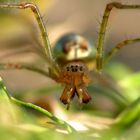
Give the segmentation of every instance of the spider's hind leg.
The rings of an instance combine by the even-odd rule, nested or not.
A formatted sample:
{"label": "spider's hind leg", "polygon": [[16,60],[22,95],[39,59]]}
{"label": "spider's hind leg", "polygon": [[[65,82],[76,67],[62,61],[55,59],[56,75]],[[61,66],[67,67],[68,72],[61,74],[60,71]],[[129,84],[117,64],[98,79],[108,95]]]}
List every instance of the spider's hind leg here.
{"label": "spider's hind leg", "polygon": [[139,42],[140,44],[140,38],[136,38],[134,39],[128,39],[123,41],[119,43],[107,53],[104,60],[104,64],[108,62],[112,57],[113,56],[121,49],[126,46],[131,44],[138,43]]}

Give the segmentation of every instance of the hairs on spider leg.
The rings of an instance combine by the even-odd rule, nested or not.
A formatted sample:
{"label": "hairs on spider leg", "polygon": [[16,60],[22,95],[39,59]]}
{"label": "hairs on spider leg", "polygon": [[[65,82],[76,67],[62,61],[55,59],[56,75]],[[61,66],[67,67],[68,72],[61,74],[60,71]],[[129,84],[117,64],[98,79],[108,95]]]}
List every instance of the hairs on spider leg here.
{"label": "hairs on spider leg", "polygon": [[95,31],[98,36],[99,32],[96,27]]}
{"label": "hairs on spider leg", "polygon": [[43,56],[41,57],[48,61],[46,54],[44,53],[43,46],[40,42],[36,35],[34,34],[36,33],[32,33],[32,36],[33,40],[32,38],[33,42],[32,40],[33,46],[37,51],[38,53],[39,51],[40,56]]}
{"label": "hairs on spider leg", "polygon": [[4,59],[12,56],[24,54],[31,53],[33,51],[25,50],[19,50],[11,52],[1,55],[0,58],[1,61]]}
{"label": "hairs on spider leg", "polygon": [[101,20],[100,22],[99,18],[96,17],[95,19],[99,26],[101,26]]}
{"label": "hairs on spider leg", "polygon": [[46,14],[47,13],[43,13],[41,17],[45,24],[45,26],[48,22],[48,18]]}
{"label": "hairs on spider leg", "polygon": [[47,17],[44,13],[43,20],[45,24],[45,27],[49,22],[49,17]]}
{"label": "hairs on spider leg", "polygon": [[[40,43],[39,45],[39,40],[38,42],[35,38],[33,41],[29,42],[28,41],[26,45],[27,45],[29,46],[24,46],[24,48],[21,46],[19,48],[19,44],[17,49],[17,46],[15,45],[16,41],[12,41],[13,43],[14,48],[12,47],[12,51],[3,55],[0,56],[1,60],[7,57],[13,56],[16,55],[21,55],[23,52],[23,54],[28,53],[32,53],[30,52],[37,54],[42,58],[46,60],[46,57],[43,50],[40,48],[42,47]],[[7,50],[4,48],[10,49],[9,47],[11,47],[11,42],[10,40],[10,44],[0,48],[2,49],[3,48],[5,50]],[[20,45],[22,45],[22,41],[21,44]],[[14,52],[13,50],[14,49]]]}
{"label": "hairs on spider leg", "polygon": [[43,53],[38,51],[40,50],[36,50],[33,48],[32,50],[31,47],[29,51],[29,49],[23,49],[25,50],[21,49],[23,50],[17,50],[4,54],[0,56],[1,61],[6,58],[13,56],[15,56],[16,54],[16,56],[20,55],[20,56],[24,54],[32,53],[36,54],[42,58],[46,60],[45,57],[41,54]]}

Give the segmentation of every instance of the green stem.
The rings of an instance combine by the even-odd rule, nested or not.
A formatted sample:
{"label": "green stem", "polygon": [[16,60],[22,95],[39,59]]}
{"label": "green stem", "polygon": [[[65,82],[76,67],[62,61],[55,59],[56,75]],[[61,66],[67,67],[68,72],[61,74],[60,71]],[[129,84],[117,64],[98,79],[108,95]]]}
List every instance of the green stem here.
{"label": "green stem", "polygon": [[114,125],[117,126],[121,126],[121,127],[126,129],[131,127],[134,123],[140,119],[140,97],[137,99],[128,106],[116,119]]}
{"label": "green stem", "polygon": [[45,115],[46,116],[60,125],[61,125],[65,128],[66,128],[69,133],[77,132],[75,130],[75,129],[66,122],[56,117],[52,114],[46,110],[42,108],[31,103],[27,103],[19,100],[12,97],[11,96],[11,100],[15,103],[22,106],[33,109]]}
{"label": "green stem", "polygon": [[115,121],[109,128],[109,129],[104,130],[101,135],[101,137],[107,139],[107,140],[111,140],[115,139],[116,140],[120,140],[126,131],[128,131],[132,126],[133,125],[138,121],[139,121],[140,117],[140,96],[137,100],[132,103],[117,117]]}

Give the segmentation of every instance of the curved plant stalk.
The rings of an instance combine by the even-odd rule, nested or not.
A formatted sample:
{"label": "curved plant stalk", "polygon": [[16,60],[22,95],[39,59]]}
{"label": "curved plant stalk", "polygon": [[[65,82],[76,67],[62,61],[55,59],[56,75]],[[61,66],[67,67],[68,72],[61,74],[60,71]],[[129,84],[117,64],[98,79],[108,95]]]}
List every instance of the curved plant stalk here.
{"label": "curved plant stalk", "polygon": [[14,98],[9,95],[6,89],[6,88],[3,83],[2,79],[0,77],[0,99],[4,99],[4,101],[10,103],[10,101],[18,105],[20,105],[24,107],[33,109],[41,113],[49,118],[55,122],[59,125],[64,127],[69,133],[75,132],[75,129],[72,127],[66,122],[61,119],[60,119],[56,117],[52,114],[46,110],[40,107],[33,104],[24,102]]}
{"label": "curved plant stalk", "polygon": [[126,131],[128,131],[134,124],[135,123],[139,120],[140,120],[140,97],[132,103],[117,117],[112,125],[110,125],[110,127],[108,129],[104,130],[102,134],[101,133],[101,137],[104,139],[102,140],[107,139],[112,139],[110,140],[116,139],[120,140],[122,138]]}
{"label": "curved plant stalk", "polygon": [[12,97],[10,97],[11,101],[19,105],[24,106],[24,107],[33,109],[41,113],[49,118],[58,124],[64,127],[65,129],[66,127],[66,130],[70,133],[75,132],[75,129],[72,127],[66,122],[61,119],[56,117],[52,114],[46,110],[42,108],[31,103],[27,103],[19,100]]}
{"label": "curved plant stalk", "polygon": [[140,97],[137,99],[128,106],[116,119],[114,125],[117,126],[121,126],[121,128],[125,129],[125,130],[131,127],[136,121],[140,119]]}

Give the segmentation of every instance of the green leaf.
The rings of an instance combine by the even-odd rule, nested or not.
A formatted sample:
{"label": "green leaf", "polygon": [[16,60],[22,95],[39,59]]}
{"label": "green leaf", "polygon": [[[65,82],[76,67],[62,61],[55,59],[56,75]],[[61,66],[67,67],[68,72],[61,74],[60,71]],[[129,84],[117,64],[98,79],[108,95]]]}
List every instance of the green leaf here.
{"label": "green leaf", "polygon": [[8,94],[8,93],[5,86],[4,85],[2,80],[0,76],[0,111],[1,109],[0,114],[0,123],[4,125],[9,125],[14,124],[16,123],[18,119],[18,115],[17,111],[11,102],[10,97]]}
{"label": "green leaf", "polygon": [[[17,117],[16,109],[13,107],[12,102],[17,104],[18,105],[23,106],[27,108],[30,108],[37,111],[38,112],[42,113],[42,115],[44,115],[52,120],[57,124],[64,127],[65,129],[66,127],[66,130],[70,133],[75,131],[71,126],[61,119],[58,118],[46,110],[40,107],[30,103],[28,103],[21,101],[9,96],[7,90],[6,92],[6,87],[5,87],[1,78],[0,79],[0,108],[1,110],[0,115],[1,113],[0,117],[4,115],[3,114],[7,113],[7,114],[9,117],[11,113],[12,118],[14,116],[15,118],[15,115],[17,120],[18,115]],[[10,120],[11,122],[11,119]]]}
{"label": "green leaf", "polygon": [[140,119],[140,97],[136,100],[125,109],[117,118],[115,122],[115,125],[119,125],[124,128],[128,127],[129,128],[137,121]]}
{"label": "green leaf", "polygon": [[7,103],[10,102],[10,98],[8,94],[7,93],[6,88],[3,83],[1,76],[0,79],[0,100],[2,100]]}
{"label": "green leaf", "polygon": [[112,62],[108,64],[105,68],[106,74],[107,72],[109,76],[110,75],[114,80],[121,80],[121,79],[126,77],[131,74],[132,74],[132,71],[127,67],[121,63],[120,63],[113,61]]}
{"label": "green leaf", "polygon": [[136,73],[129,75],[118,82],[118,84],[122,87],[124,94],[127,98],[128,99],[131,101],[133,101],[139,97],[140,85],[140,72]]}
{"label": "green leaf", "polygon": [[[118,140],[122,139],[122,138],[129,129],[140,119],[140,96],[139,98],[127,107],[116,119],[110,126],[111,127],[109,127],[101,132],[101,140]],[[135,135],[140,135],[138,134],[137,134]],[[132,133],[131,134],[132,136]]]}

